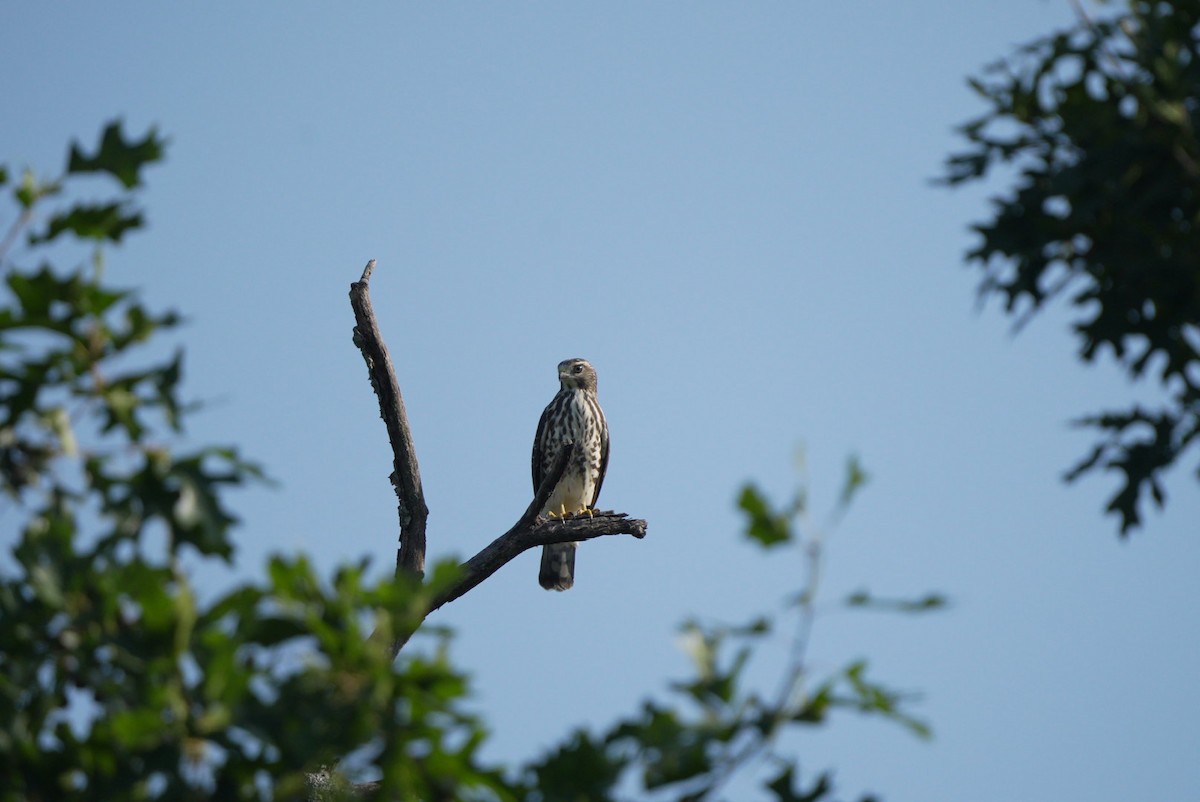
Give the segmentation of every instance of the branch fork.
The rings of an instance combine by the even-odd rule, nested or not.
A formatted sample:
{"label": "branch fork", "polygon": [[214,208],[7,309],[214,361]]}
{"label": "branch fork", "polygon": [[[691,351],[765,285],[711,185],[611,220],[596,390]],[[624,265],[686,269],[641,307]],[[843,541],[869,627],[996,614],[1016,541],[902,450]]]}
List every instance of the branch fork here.
{"label": "branch fork", "polygon": [[[425,503],[414,445],[394,367],[378,326],[369,295],[369,280],[377,262],[373,258],[367,263],[360,280],[351,284],[350,300],[355,316],[354,341],[363,356],[388,434],[393,454],[392,484],[397,497],[400,532],[396,566],[396,576],[406,573],[420,578],[424,576],[426,548],[426,526],[429,510]],[[529,549],[550,544],[581,541],[608,535],[628,534],[640,539],[646,537],[647,521],[610,511],[552,520],[539,515],[564,473],[572,455],[581,446],[573,444],[560,451],[528,507],[512,527],[463,564],[458,581],[435,598],[426,614],[462,596],[480,584],[519,554]],[[408,639],[406,635],[392,643],[393,658]]]}

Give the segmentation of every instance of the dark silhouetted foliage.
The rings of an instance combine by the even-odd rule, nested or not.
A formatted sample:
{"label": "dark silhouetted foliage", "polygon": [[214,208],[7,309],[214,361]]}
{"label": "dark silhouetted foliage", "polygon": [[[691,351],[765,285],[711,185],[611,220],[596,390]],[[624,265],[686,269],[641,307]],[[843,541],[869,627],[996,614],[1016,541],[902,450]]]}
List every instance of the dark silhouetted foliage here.
{"label": "dark silhouetted foliage", "polygon": [[1158,409],[1141,406],[1083,416],[1076,424],[1096,430],[1101,437],[1091,452],[1065,475],[1070,481],[1098,468],[1120,474],[1120,484],[1107,509],[1119,516],[1122,535],[1142,523],[1142,503],[1148,495],[1160,508],[1166,499],[1161,476],[1200,440],[1200,139],[1200,2],[1179,0],[1175,2],[1130,2],[1126,13],[1102,22],[1083,18],[1073,29],[1034,42],[970,82],[991,109],[961,130],[971,147],[948,161],[945,181],[955,185],[993,175],[1003,165],[1017,174],[1012,188],[995,200],[992,219],[976,226],[981,242],[967,257],[984,272],[980,296],[999,296],[1020,324],[1057,297],[1067,297],[1075,312],[1074,328],[1082,361],[1108,353],[1134,380],[1155,375],[1169,399]]}

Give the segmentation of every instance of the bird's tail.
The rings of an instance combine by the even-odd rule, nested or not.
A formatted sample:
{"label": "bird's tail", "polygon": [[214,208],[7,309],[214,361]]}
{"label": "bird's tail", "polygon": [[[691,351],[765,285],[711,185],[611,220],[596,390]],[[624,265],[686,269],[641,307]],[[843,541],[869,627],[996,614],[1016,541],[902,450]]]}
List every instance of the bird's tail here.
{"label": "bird's tail", "polygon": [[539,583],[543,589],[562,591],[569,589],[573,586],[575,558],[577,543],[563,543],[543,546],[539,575]]}

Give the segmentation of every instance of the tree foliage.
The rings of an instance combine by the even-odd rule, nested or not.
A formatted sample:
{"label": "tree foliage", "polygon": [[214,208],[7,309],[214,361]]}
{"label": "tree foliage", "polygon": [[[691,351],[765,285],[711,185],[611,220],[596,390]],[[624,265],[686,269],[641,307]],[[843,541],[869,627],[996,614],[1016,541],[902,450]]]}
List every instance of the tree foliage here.
{"label": "tree foliage", "polygon": [[[891,720],[921,738],[931,737],[930,726],[912,712],[915,695],[895,690],[869,676],[867,660],[858,659],[823,676],[814,676],[808,665],[807,647],[815,616],[828,528],[815,524],[809,511],[807,482],[804,478],[791,500],[776,506],[754,484],[744,487],[737,501],[745,516],[745,538],[778,559],[794,559],[802,580],[777,611],[766,610],[740,625],[694,619],[681,625],[681,640],[693,663],[694,677],[672,684],[670,697],[647,699],[638,713],[595,735],[580,731],[531,769],[530,798],[547,802],[573,802],[577,800],[664,799],[694,802],[725,799],[735,776],[740,784],[736,798],[748,798],[745,784],[754,781],[773,802],[831,802],[835,799],[832,772],[809,772],[789,749],[790,737],[800,731],[825,724],[836,711],[850,711]],[[863,590],[846,599],[847,606],[914,613],[935,610],[945,606],[944,598],[932,593],[919,600],[876,600]],[[850,459],[833,522],[839,519],[868,478],[857,459]],[[751,663],[770,659],[773,654],[779,662],[774,683],[755,683],[749,679]]]}
{"label": "tree foliage", "polygon": [[[411,626],[454,569],[443,567],[422,587],[401,581],[367,584],[361,566],[345,566],[324,582],[304,557],[275,557],[261,581],[239,585],[209,602],[199,602],[186,570],[187,560],[232,560],[232,515],[224,491],[262,477],[260,470],[228,446],[175,451],[189,407],[180,397],[181,352],[156,360],[153,348],[180,318],[146,309],[132,292],[105,283],[101,247],[144,225],[132,193],[165,147],[156,131],[131,142],[116,122],[106,128],[94,154],[73,144],[64,175],[47,181],[27,170],[13,189],[16,213],[4,244],[6,300],[0,308],[0,470],[6,517],[25,521],[12,554],[14,566],[0,580],[0,800],[303,798],[314,769],[366,748],[391,798],[441,799],[483,789],[507,799],[499,772],[480,768],[476,756],[483,725],[461,709],[467,683],[440,648],[392,664],[385,644],[367,635]],[[7,253],[24,233],[27,259],[45,253],[67,236],[96,245],[90,263],[65,271],[49,264],[22,268]],[[115,197],[100,202],[68,200],[67,193],[88,172],[116,180]]]}
{"label": "tree foliage", "polygon": [[1068,298],[1076,315],[1073,326],[1081,359],[1088,363],[1107,353],[1135,380],[1155,375],[1168,397],[1159,409],[1140,405],[1087,415],[1076,422],[1100,434],[1094,449],[1065,474],[1070,481],[1098,468],[1118,473],[1121,481],[1107,508],[1119,516],[1122,535],[1140,524],[1146,496],[1161,508],[1165,500],[1162,475],[1200,441],[1200,138],[1200,4],[1196,0],[1132,1],[1124,13],[1098,22],[1082,16],[1076,27],[1029,44],[969,82],[990,110],[960,129],[970,148],[948,160],[945,179],[950,185],[979,180],[1005,167],[1017,174],[1012,188],[995,200],[992,218],[974,227],[981,239],[967,258],[983,271],[980,296],[998,296],[1020,325],[1058,296]]}
{"label": "tree foliage", "polygon": [[[910,712],[910,698],[874,680],[860,659],[822,678],[811,676],[804,655],[820,573],[823,535],[809,523],[805,491],[779,509],[751,485],[740,494],[748,540],[768,550],[798,554],[807,577],[781,613],[766,613],[741,626],[691,621],[682,630],[696,675],[674,684],[666,700],[649,697],[638,712],[597,733],[574,732],[548,753],[507,770],[480,761],[485,724],[466,707],[468,683],[448,657],[448,632],[427,632],[426,649],[406,648],[394,663],[387,644],[415,630],[459,567],[441,562],[425,577],[366,582],[364,564],[346,565],[323,579],[303,555],[273,557],[262,576],[207,599],[192,586],[189,570],[202,560],[233,562],[235,516],[227,504],[227,491],[264,478],[261,470],[229,446],[186,447],[182,426],[195,407],[181,400],[182,350],[161,356],[179,315],[145,308],[133,291],[112,286],[104,278],[103,247],[144,225],[136,197],[145,169],[161,159],[166,145],[154,130],[132,141],[117,122],[106,128],[94,153],[72,144],[64,174],[48,181],[27,170],[12,188],[14,218],[0,248],[6,291],[0,303],[0,483],[6,520],[21,522],[10,557],[0,570],[0,800],[217,800],[314,799],[499,800],[720,799],[734,776],[757,777],[768,800],[833,800],[831,774],[802,775],[783,738],[791,731],[823,724],[836,709],[881,715],[924,737],[928,727]],[[789,642],[777,689],[766,692],[749,682],[745,668],[776,635]],[[864,592],[849,598],[848,605],[917,612],[941,606],[941,597],[879,603]],[[69,270],[53,265],[67,240],[92,246],[90,260]],[[101,180],[112,197],[102,201],[70,199],[79,181]],[[867,475],[851,460],[837,514],[845,510]],[[8,185],[11,173],[0,166],[0,184]],[[790,638],[780,622],[795,618]]]}

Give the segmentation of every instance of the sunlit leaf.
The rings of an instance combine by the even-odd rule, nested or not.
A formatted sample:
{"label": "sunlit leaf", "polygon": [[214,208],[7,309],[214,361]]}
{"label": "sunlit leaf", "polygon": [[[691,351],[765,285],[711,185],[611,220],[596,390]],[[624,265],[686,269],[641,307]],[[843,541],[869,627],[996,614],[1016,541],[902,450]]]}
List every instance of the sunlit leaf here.
{"label": "sunlit leaf", "polygon": [[41,199],[57,194],[60,190],[60,183],[52,181],[40,181],[31,170],[25,170],[19,183],[14,190],[14,197],[22,209],[28,210]]}

